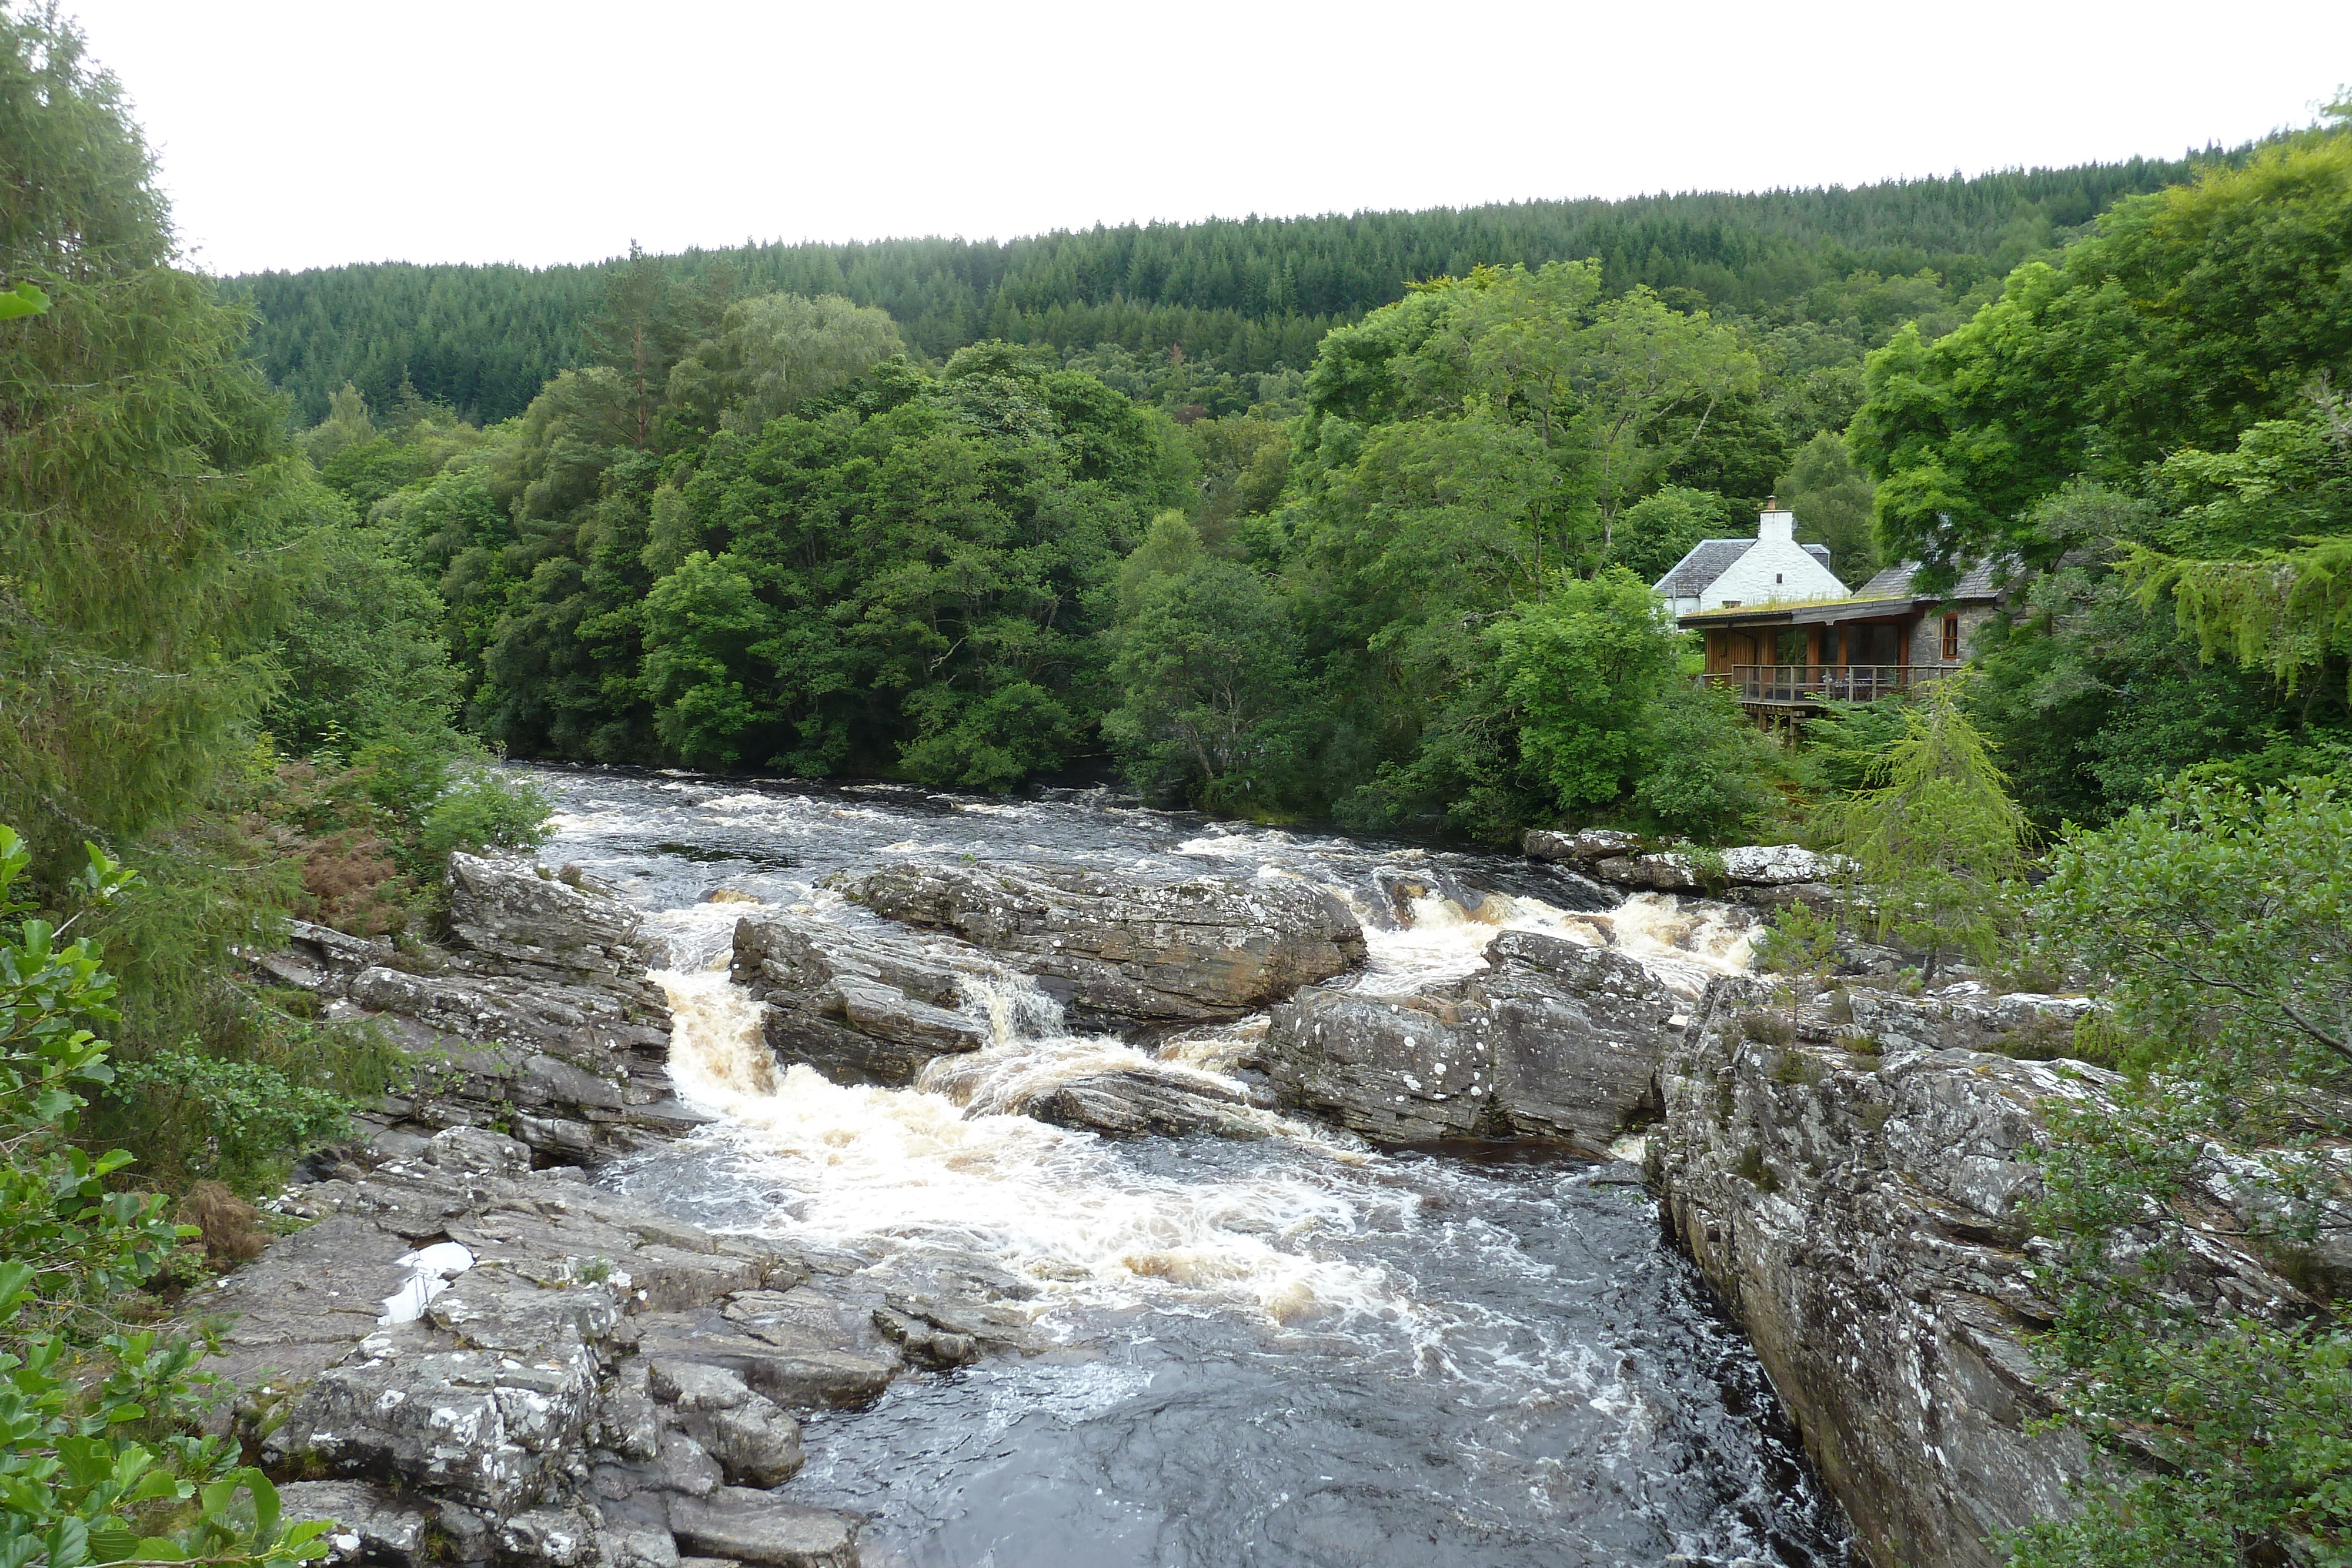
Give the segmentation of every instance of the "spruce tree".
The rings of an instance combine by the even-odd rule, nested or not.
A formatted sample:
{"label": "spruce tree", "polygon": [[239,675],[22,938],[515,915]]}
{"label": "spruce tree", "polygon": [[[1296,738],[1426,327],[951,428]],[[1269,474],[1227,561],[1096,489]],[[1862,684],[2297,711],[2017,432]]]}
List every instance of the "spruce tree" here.
{"label": "spruce tree", "polygon": [[174,267],[172,237],[148,154],[110,77],[85,63],[81,37],[50,10],[0,12],[0,279],[34,285],[52,301],[47,311],[0,323],[0,819],[17,822],[47,864],[85,839],[106,841],[155,829],[185,807],[251,738],[242,728],[275,680],[265,639],[283,606],[289,540],[298,521],[299,463],[287,454],[277,402],[243,353],[247,315],[218,301],[210,280]]}

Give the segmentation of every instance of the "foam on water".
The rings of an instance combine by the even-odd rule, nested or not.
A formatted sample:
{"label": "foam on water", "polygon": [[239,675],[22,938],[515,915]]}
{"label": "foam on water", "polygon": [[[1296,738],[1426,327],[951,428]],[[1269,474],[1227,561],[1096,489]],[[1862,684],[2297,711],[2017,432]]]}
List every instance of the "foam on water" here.
{"label": "foam on water", "polygon": [[1148,1045],[1074,1030],[1045,993],[1019,979],[968,987],[961,1005],[989,1043],[936,1064],[913,1089],[838,1086],[804,1065],[780,1070],[761,1036],[762,1008],[724,974],[740,903],[708,903],[718,888],[850,926],[875,918],[821,888],[825,878],[921,853],[1084,865],[1146,880],[1204,873],[1304,878],[1349,901],[1365,919],[1369,965],[1346,983],[1417,990],[1476,971],[1499,932],[1528,929],[1627,952],[1686,990],[1746,961],[1745,912],[1651,894],[1593,915],[1546,903],[1543,874],[1485,857],[1244,828],[1224,831],[1099,799],[1050,803],[960,800],[899,786],[851,789],[547,770],[565,808],[554,854],[614,881],[643,914],[674,1014],[670,1070],[680,1095],[719,1119],[609,1176],[711,1225],[775,1235],[841,1267],[927,1254],[973,1254],[1035,1285],[1020,1307],[1064,1347],[1051,1357],[992,1357],[949,1377],[902,1377],[875,1409],[811,1418],[808,1465],[789,1497],[866,1512],[869,1560],[913,1568],[1221,1566],[1244,1540],[1265,1568],[1339,1562],[1393,1568],[1435,1560],[1478,1568],[1748,1556],[1820,1568],[1843,1563],[1842,1536],[1789,1446],[1751,1414],[1769,1396],[1751,1354],[1707,1313],[1687,1267],[1660,1247],[1649,1202],[1639,1191],[1593,1185],[1572,1161],[1480,1162],[1371,1151],[1348,1137],[1260,1112],[1259,1139],[1108,1140],[1011,1113],[1053,1086],[1097,1071],[1135,1072],[1231,1092],[1242,1085],[1268,1024],[1265,1015],[1180,1031]]}
{"label": "foam on water", "polygon": [[[926,1240],[990,1254],[1002,1265],[1042,1281],[1046,1303],[1123,1308],[1168,1292],[1257,1310],[1279,1322],[1309,1315],[1409,1315],[1412,1303],[1379,1270],[1318,1256],[1296,1244],[1320,1230],[1351,1231],[1361,1221],[1351,1198],[1297,1166],[1272,1166],[1249,1182],[1201,1185],[1148,1177],[1108,1157],[1099,1138],[965,1104],[944,1092],[837,1086],[802,1064],[777,1074],[760,1030],[761,1005],[718,970],[656,973],[673,1008],[672,1075],[683,1098],[725,1119],[704,1137],[728,1145],[741,1164],[793,1192],[793,1234],[855,1252],[881,1253]],[[1118,1041],[1078,1041],[1079,1060],[1171,1071]]]}

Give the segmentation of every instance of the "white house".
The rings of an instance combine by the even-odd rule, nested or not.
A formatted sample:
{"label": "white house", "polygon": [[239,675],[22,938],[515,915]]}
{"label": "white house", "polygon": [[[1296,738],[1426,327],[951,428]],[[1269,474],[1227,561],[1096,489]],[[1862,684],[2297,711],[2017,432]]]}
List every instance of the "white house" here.
{"label": "white house", "polygon": [[1755,539],[1703,539],[1653,586],[1677,616],[1696,612],[1769,602],[1832,601],[1850,598],[1850,591],[1830,569],[1831,552],[1822,544],[1801,545],[1793,539],[1794,514],[1771,503],[1760,513]]}

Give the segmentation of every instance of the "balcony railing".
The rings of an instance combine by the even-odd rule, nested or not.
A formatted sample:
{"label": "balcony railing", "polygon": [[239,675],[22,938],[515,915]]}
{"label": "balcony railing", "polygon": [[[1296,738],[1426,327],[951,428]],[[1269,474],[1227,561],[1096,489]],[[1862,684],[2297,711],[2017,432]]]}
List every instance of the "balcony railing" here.
{"label": "balcony railing", "polygon": [[1960,667],[1957,664],[1899,665],[1886,664],[1823,665],[1790,664],[1735,664],[1725,672],[1710,672],[1702,677],[1707,684],[1727,689],[1744,703],[1811,705],[1832,701],[1869,702],[1946,677]]}

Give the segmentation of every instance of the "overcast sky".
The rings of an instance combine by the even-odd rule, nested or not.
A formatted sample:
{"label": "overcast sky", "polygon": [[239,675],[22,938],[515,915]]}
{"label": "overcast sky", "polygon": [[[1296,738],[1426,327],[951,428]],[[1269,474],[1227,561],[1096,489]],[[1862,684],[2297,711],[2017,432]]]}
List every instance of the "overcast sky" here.
{"label": "overcast sky", "polygon": [[992,5],[417,0],[396,5],[316,0],[66,0],[136,104],[195,264],[224,273],[367,260],[563,262],[696,245],[938,234],[994,238],[1100,222],[1457,205],[1501,200],[1818,184],[2153,155],[2305,123],[2352,73],[2352,5],[2344,0],[2005,5],[1522,3],[1083,5],[1010,0]]}

